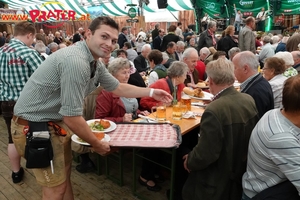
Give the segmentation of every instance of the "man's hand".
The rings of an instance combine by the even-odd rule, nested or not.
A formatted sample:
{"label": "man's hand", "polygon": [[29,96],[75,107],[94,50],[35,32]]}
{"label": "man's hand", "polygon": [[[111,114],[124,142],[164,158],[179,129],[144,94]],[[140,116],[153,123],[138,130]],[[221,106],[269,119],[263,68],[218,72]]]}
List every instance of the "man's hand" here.
{"label": "man's hand", "polygon": [[95,145],[92,147],[92,151],[93,151],[103,156],[109,152],[110,152],[110,147],[108,142],[103,142],[99,140],[99,142]]}
{"label": "man's hand", "polygon": [[160,101],[166,103],[166,104],[171,102],[173,98],[172,97],[170,94],[163,90],[159,89],[154,89],[153,96],[152,96],[155,100]]}
{"label": "man's hand", "polygon": [[185,155],[184,155],[182,159],[184,160],[184,167],[190,174],[190,171],[187,166],[188,154],[187,154]]}

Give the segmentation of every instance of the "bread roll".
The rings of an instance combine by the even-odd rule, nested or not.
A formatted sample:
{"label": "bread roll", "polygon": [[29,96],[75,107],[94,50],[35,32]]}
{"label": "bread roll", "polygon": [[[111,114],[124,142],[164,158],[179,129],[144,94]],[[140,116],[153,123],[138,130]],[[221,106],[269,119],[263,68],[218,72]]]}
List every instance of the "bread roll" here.
{"label": "bread roll", "polygon": [[195,89],[194,90],[194,96],[200,98],[204,97],[204,94],[201,88],[197,88]]}
{"label": "bread roll", "polygon": [[196,85],[199,87],[206,87],[206,83],[204,82],[198,82]]}
{"label": "bread roll", "polygon": [[184,87],[183,90],[185,94],[192,96],[194,96],[194,90],[188,87]]}

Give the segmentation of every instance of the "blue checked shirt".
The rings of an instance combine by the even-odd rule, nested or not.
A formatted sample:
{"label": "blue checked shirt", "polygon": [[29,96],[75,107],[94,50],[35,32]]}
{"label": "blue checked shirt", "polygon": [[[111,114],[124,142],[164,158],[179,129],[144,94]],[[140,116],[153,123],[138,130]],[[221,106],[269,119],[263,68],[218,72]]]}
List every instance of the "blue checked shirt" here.
{"label": "blue checked shirt", "polygon": [[20,95],[21,92],[25,84],[29,78],[42,62],[42,60],[38,53],[34,50],[27,47],[24,43],[17,39],[11,39],[10,43],[0,48],[0,101],[16,101]]}

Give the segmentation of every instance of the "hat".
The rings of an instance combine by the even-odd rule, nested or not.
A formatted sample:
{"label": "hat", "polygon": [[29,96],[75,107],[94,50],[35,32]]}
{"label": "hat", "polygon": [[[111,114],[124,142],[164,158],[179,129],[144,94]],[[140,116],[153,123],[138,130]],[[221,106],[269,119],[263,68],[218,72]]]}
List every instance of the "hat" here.
{"label": "hat", "polygon": [[286,52],[279,52],[274,55],[274,57],[280,58],[284,60],[286,66],[293,66],[294,64],[294,62],[292,54],[290,52],[284,51]]}

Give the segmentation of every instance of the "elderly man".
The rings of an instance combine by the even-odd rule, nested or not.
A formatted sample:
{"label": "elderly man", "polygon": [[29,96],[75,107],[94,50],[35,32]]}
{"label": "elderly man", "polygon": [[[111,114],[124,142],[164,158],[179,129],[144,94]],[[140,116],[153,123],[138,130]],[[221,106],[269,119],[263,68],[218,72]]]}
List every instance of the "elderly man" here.
{"label": "elderly man", "polygon": [[291,53],[293,57],[294,63],[293,67],[298,71],[299,74],[300,72],[300,51],[292,51]]}
{"label": "elderly man", "polygon": [[238,42],[240,50],[243,51],[250,51],[254,53],[255,55],[256,51],[255,40],[255,35],[253,32],[255,29],[256,24],[255,23],[255,19],[252,17],[248,17],[246,20],[246,25],[239,33],[239,38],[238,36],[239,42]]}
{"label": "elderly man", "polygon": [[150,44],[146,44],[142,47],[141,52],[141,54],[137,56],[134,60],[134,64],[136,68],[139,73],[142,72],[146,72],[148,70],[147,57],[151,50],[151,48]]}
{"label": "elderly man", "polygon": [[78,31],[73,37],[73,43],[75,43],[84,39],[83,32],[84,34],[84,30],[81,26],[78,30]]}
{"label": "elderly man", "polygon": [[182,62],[186,63],[188,66],[189,70],[187,74],[187,77],[184,83],[186,86],[195,88],[197,83],[199,82],[199,75],[197,70],[195,70],[195,66],[197,65],[198,57],[198,53],[196,49],[191,47],[185,50],[183,54],[183,58]]}
{"label": "elderly man", "polygon": [[202,47],[204,48],[200,49],[199,55],[199,60],[197,62],[197,66],[196,64],[195,68],[198,72],[199,76],[199,80],[203,80],[203,81],[207,79],[207,75],[205,71],[206,71],[206,66],[204,62],[206,59],[210,54],[210,52],[208,48],[206,47]]}
{"label": "elderly man", "polygon": [[246,93],[252,96],[255,102],[260,118],[268,111],[274,108],[274,102],[272,89],[268,81],[257,71],[259,64],[256,57],[253,53],[249,51],[245,51],[237,54],[233,57],[233,61],[235,68],[234,72],[237,80],[241,83],[240,87],[241,93]]}
{"label": "elderly man", "polygon": [[300,98],[299,94],[300,86],[300,75],[297,75],[286,80],[283,90],[283,97],[282,99],[283,109],[275,109],[268,112],[261,118],[252,132],[251,137],[249,142],[247,170],[243,177],[243,188],[244,192],[243,197],[244,200],[257,199],[269,199],[292,200],[299,199],[300,187],[300,161],[299,157],[300,151],[300,145],[298,141],[300,140],[300,125],[299,121],[300,111]]}
{"label": "elderly man", "polygon": [[170,59],[172,59],[177,60],[175,55],[176,47],[176,43],[174,42],[169,42],[167,46],[167,49],[165,51],[168,55]]}
{"label": "elderly man", "polygon": [[214,21],[209,21],[207,27],[207,29],[201,33],[198,43],[198,52],[201,48],[206,47],[212,47],[216,48],[217,42],[217,38],[215,36],[215,32],[217,28],[216,22]]}
{"label": "elderly man", "polygon": [[202,116],[200,124],[200,130],[198,143],[191,152],[183,156],[184,162],[184,166],[190,173],[183,189],[183,199],[186,200],[218,200],[222,199],[231,200],[240,200],[242,195],[242,186],[241,181],[242,175],[246,170],[246,158],[249,139],[252,131],[259,118],[257,110],[253,99],[249,95],[238,92],[233,86],[235,79],[233,63],[225,59],[219,59],[209,63],[206,70],[208,76],[210,91],[214,96],[211,103],[207,106]]}
{"label": "elderly man", "polygon": [[270,36],[264,36],[263,41],[263,46],[261,51],[259,52],[258,59],[259,60],[261,69],[263,68],[264,64],[266,58],[272,57],[275,53],[275,51],[273,47],[270,42],[271,42],[271,40]]}
{"label": "elderly man", "polygon": [[183,41],[179,41],[176,43],[176,47],[175,56],[176,60],[181,61],[182,61],[182,55],[185,49],[185,43]]}

